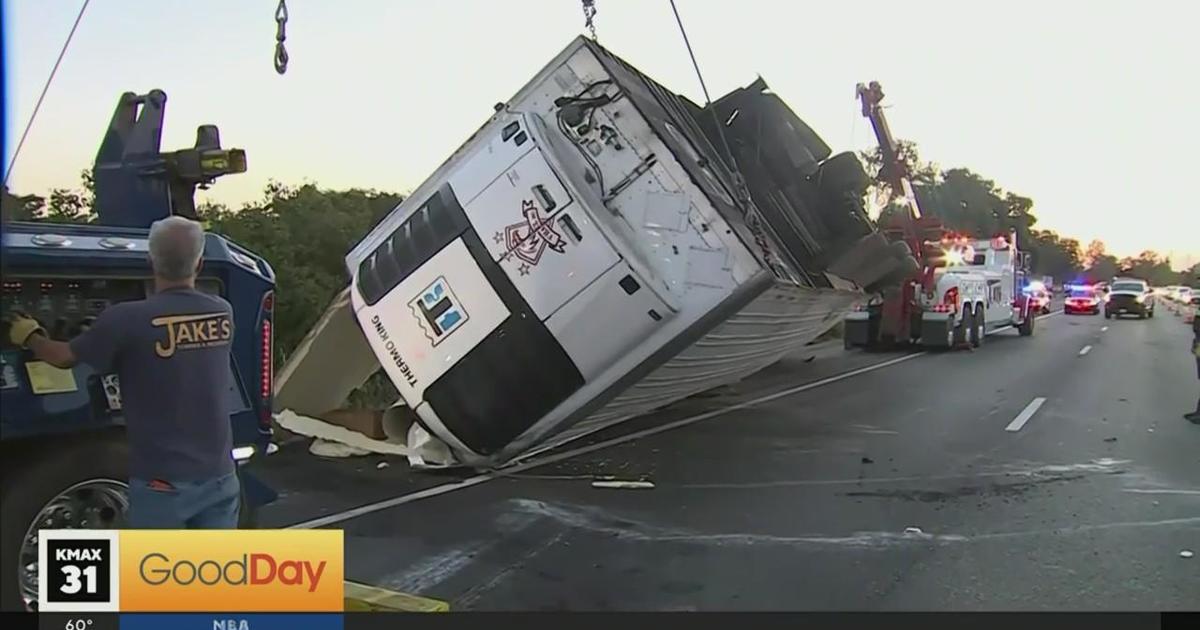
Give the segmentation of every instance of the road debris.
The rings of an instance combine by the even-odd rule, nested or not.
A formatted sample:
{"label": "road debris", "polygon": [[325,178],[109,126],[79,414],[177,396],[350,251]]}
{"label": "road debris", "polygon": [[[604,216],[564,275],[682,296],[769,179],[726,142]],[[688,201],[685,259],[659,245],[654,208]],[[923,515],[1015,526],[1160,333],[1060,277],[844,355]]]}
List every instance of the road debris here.
{"label": "road debris", "polygon": [[378,470],[382,470],[387,468],[390,466],[389,462],[384,461],[380,461],[376,466],[377,471]]}
{"label": "road debris", "polygon": [[1105,442],[1111,443],[1119,441],[1117,437],[1109,437],[1102,440]]}
{"label": "road debris", "polygon": [[861,463],[866,464],[873,464],[874,460],[868,457],[865,456],[861,458]]}
{"label": "road debris", "polygon": [[1195,554],[1189,550],[1182,550],[1179,554],[1180,558],[1188,559],[1192,558]]}
{"label": "road debris", "polygon": [[369,453],[367,450],[339,442],[318,438],[313,440],[309,448],[309,452],[314,455],[321,457],[332,458],[346,458],[365,455]]}
{"label": "road debris", "polygon": [[905,528],[904,533],[912,535],[923,535],[924,533],[922,529],[918,527],[910,526]]}

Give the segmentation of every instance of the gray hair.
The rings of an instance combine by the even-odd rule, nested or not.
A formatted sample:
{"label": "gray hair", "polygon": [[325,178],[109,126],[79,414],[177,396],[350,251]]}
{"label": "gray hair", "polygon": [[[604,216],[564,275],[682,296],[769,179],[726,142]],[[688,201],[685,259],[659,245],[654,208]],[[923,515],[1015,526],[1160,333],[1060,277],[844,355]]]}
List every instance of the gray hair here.
{"label": "gray hair", "polygon": [[204,250],[204,231],[199,223],[179,216],[172,216],[153,222],[149,234],[149,254],[155,275],[170,281],[179,281],[186,280],[194,276]]}

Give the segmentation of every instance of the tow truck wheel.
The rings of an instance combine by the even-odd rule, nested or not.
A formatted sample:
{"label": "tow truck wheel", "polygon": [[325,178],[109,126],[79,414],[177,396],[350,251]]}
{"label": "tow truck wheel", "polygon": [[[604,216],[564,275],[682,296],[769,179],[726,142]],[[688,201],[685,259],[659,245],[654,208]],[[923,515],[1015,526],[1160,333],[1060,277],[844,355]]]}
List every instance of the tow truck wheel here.
{"label": "tow truck wheel", "polygon": [[972,326],[969,333],[969,340],[972,347],[978,348],[983,345],[984,337],[984,315],[983,308],[981,305],[976,307],[972,321]]}
{"label": "tow truck wheel", "polygon": [[121,433],[100,436],[92,435],[90,441],[42,446],[39,453],[10,468],[7,462],[0,494],[0,546],[3,565],[0,569],[0,609],[11,611],[36,609],[38,578],[38,529],[117,529],[123,527],[128,506],[127,491],[127,448]]}
{"label": "tow truck wheel", "polygon": [[1018,327],[1018,331],[1021,336],[1032,336],[1034,331],[1034,323],[1036,318],[1033,312],[1029,312],[1024,320],[1020,324]]}
{"label": "tow truck wheel", "polygon": [[968,342],[970,331],[973,327],[974,323],[974,315],[972,311],[965,309],[963,315],[957,326],[955,326],[951,345],[953,347],[958,347]]}
{"label": "tow truck wheel", "polygon": [[[952,321],[947,323],[947,328],[946,349],[953,349],[962,343],[965,336],[965,322],[961,320],[956,324]],[[964,314],[964,321],[966,316]]]}
{"label": "tow truck wheel", "polygon": [[[20,453],[5,453],[3,481],[0,490],[0,611],[36,610],[38,582],[38,529],[119,529],[125,526],[128,507],[128,449],[123,432],[114,432],[91,434],[80,441],[34,445]],[[247,529],[256,527],[256,514],[243,491],[241,499],[239,528]]]}

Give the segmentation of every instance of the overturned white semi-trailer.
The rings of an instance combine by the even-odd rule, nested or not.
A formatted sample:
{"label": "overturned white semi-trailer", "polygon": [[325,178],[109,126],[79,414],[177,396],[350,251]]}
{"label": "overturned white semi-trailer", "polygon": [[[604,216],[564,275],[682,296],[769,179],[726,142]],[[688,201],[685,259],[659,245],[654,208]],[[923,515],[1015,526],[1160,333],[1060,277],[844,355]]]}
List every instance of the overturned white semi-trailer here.
{"label": "overturned white semi-trailer", "polygon": [[278,406],[311,416],[335,407],[382,365],[409,412],[399,440],[416,465],[498,466],[708,389],[738,381],[801,347],[836,325],[864,291],[895,280],[913,262],[875,233],[862,205],[868,179],[852,153],[835,154],[760,80],[703,108],[667,90],[592,41],[578,38],[559,54],[347,255],[350,284],[278,375]]}

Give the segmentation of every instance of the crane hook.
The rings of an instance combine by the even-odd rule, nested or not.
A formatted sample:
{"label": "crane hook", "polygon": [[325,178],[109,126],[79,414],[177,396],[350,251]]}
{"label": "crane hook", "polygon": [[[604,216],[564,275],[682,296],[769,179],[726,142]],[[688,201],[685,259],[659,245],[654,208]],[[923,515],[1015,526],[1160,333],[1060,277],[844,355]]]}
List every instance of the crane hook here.
{"label": "crane hook", "polygon": [[275,13],[275,20],[277,23],[276,42],[274,57],[274,67],[278,74],[282,75],[286,72],[289,59],[289,57],[284,43],[286,39],[286,25],[288,18],[288,12],[285,0],[280,0]]}
{"label": "crane hook", "polygon": [[598,41],[594,21],[597,10],[595,6],[595,0],[581,0],[583,12],[585,19],[585,27],[589,29],[590,34],[592,41]]}

